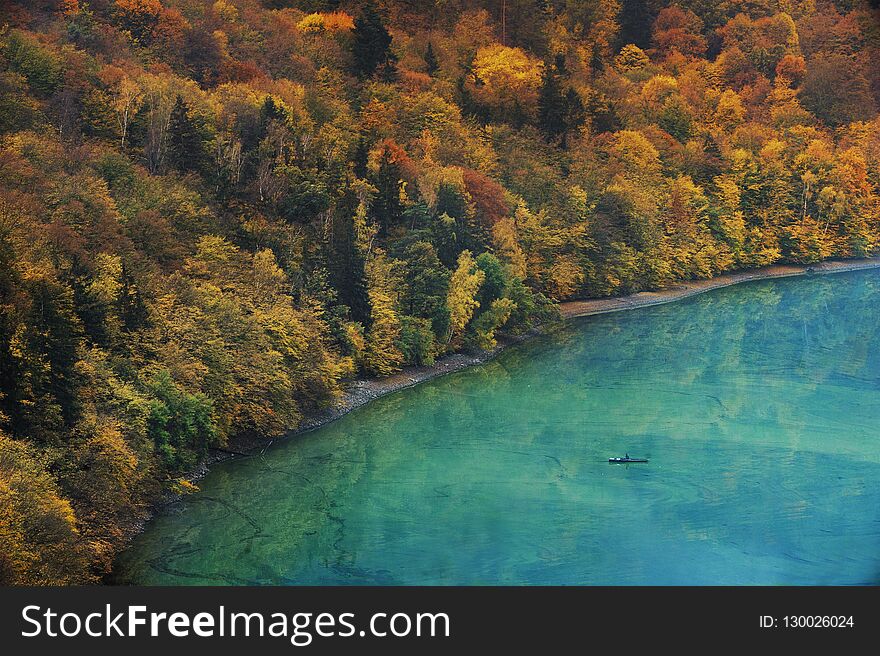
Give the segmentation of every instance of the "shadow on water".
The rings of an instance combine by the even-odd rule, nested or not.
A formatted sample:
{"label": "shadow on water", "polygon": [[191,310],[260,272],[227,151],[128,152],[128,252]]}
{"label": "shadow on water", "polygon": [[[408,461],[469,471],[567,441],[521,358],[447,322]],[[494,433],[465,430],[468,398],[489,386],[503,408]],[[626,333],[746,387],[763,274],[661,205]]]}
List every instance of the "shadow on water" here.
{"label": "shadow on water", "polygon": [[[749,283],[661,306],[586,318],[506,352],[490,363],[387,396],[325,427],[274,446],[259,456],[218,464],[200,484],[202,489],[171,512],[160,515],[119,559],[116,581],[149,584],[860,584],[880,581],[880,447],[875,430],[880,412],[880,273],[854,273]],[[625,453],[650,458],[645,465],[609,465],[608,457]]]}

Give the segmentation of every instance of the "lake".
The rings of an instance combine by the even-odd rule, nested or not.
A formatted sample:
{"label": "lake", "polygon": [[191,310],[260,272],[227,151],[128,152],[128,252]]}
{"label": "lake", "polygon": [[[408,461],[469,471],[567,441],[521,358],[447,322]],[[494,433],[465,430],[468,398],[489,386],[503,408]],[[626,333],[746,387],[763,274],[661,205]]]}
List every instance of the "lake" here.
{"label": "lake", "polygon": [[[262,454],[214,465],[197,492],[159,515],[118,559],[116,582],[144,584],[556,584],[587,585],[878,584],[880,573],[880,270],[743,283],[670,304],[574,320],[554,332],[509,349],[491,362],[383,397],[328,425],[273,445]],[[610,465],[607,458],[627,454],[650,459],[648,464]]]}

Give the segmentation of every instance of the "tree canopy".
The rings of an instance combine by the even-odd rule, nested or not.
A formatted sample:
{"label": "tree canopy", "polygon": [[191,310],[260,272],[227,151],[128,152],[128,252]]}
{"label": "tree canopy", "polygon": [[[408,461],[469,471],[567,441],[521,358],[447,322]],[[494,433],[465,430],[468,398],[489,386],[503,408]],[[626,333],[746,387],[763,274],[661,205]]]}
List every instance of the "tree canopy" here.
{"label": "tree canopy", "polygon": [[359,376],[382,376],[462,350],[488,349],[555,316],[555,304],[569,299],[624,294],[752,266],[874,255],[880,244],[880,35],[876,3],[861,0],[779,3],[509,0],[503,22],[496,3],[481,0],[333,2],[281,0],[8,0],[0,46],[0,584],[80,583],[99,580],[148,508],[165,490],[188,490],[185,476],[210,450],[283,434],[335,400],[347,382]]}

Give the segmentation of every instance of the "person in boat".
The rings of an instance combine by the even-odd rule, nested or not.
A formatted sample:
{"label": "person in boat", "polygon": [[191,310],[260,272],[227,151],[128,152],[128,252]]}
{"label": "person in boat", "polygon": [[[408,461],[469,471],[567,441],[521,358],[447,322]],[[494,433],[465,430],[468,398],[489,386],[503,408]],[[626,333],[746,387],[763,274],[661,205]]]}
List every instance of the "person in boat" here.
{"label": "person in boat", "polygon": [[625,455],[625,459],[629,459],[629,456],[627,452]]}

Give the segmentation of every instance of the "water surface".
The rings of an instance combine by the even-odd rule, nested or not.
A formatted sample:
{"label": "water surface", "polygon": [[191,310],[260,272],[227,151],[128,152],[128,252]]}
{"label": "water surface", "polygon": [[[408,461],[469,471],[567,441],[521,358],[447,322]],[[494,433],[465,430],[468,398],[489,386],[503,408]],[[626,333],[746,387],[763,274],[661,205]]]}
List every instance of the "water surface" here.
{"label": "water surface", "polygon": [[[863,271],[741,284],[665,305],[579,319],[557,332],[506,351],[494,361],[384,397],[327,426],[272,446],[262,455],[216,465],[200,485],[201,491],[157,518],[118,561],[118,581],[147,584],[880,584],[880,271]],[[651,459],[647,465],[610,465],[606,458],[627,453]]]}

